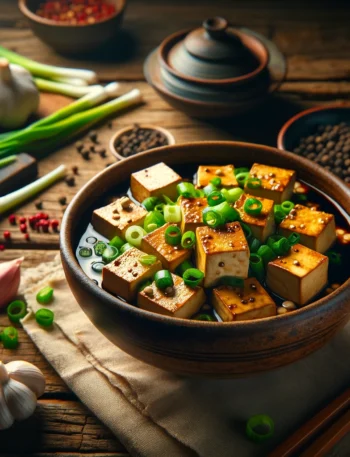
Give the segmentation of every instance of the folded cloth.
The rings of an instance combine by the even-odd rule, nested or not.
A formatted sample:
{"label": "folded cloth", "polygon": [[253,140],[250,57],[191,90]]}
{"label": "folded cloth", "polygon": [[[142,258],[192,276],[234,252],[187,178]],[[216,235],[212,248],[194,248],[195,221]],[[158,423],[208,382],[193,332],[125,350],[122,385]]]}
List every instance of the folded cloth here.
{"label": "folded cloth", "polygon": [[[227,380],[210,380],[180,377],[150,366],[131,357],[109,342],[92,324],[80,308],[72,294],[65,279],[60,261],[58,257],[52,262],[24,271],[21,289],[28,304],[29,313],[22,321],[24,328],[42,353],[67,384],[96,416],[108,426],[133,456],[146,457],[264,457],[277,444],[342,390],[350,385],[350,329],[349,325],[321,350],[292,365],[245,379]],[[245,421],[253,414],[269,414],[275,421],[275,436],[267,443],[258,445],[250,442],[245,438],[244,427]],[[42,328],[35,321],[34,312],[41,307],[35,299],[37,291],[48,284],[54,288],[54,301],[48,306],[55,312],[55,320],[52,328]],[[336,452],[337,457],[350,455],[350,443],[347,439],[341,450]]]}

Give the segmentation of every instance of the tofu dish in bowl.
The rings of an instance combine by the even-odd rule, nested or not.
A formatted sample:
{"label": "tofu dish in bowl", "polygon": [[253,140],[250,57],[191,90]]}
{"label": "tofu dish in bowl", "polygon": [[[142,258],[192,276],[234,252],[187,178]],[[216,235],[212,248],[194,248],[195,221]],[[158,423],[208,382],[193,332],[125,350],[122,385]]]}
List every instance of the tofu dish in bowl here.
{"label": "tofu dish in bowl", "polygon": [[231,322],[259,319],[290,313],[335,290],[348,278],[349,266],[347,240],[344,236],[346,223],[336,204],[315,188],[299,180],[294,170],[256,163],[249,167],[236,168],[234,164],[220,165],[199,165],[197,169],[192,169],[192,165],[174,170],[162,162],[131,174],[130,189],[118,195],[108,195],[92,213],[90,221],[76,248],[76,257],[82,269],[99,287],[133,306],[162,315],[194,320]]}

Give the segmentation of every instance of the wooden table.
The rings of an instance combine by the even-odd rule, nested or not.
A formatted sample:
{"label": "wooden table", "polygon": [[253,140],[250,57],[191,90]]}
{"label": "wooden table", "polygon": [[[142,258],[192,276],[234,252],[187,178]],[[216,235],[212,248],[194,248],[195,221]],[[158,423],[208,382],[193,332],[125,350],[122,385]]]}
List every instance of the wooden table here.
{"label": "wooden table", "polygon": [[[244,0],[232,1],[217,0],[191,1],[130,0],[126,14],[124,31],[118,42],[105,49],[100,55],[76,60],[57,55],[33,35],[17,9],[15,0],[0,0],[0,43],[25,55],[47,63],[90,68],[98,71],[102,81],[115,80],[121,81],[124,89],[138,87],[144,96],[145,104],[115,119],[112,128],[101,127],[101,141],[106,144],[113,131],[133,123],[147,121],[170,129],[178,142],[209,139],[233,139],[275,145],[277,132],[287,118],[304,108],[337,100],[349,99],[350,90],[349,46],[350,42],[350,11],[345,2],[295,1]],[[190,119],[164,103],[143,80],[142,64],[147,54],[168,34],[182,28],[196,26],[203,19],[218,14],[225,16],[236,24],[244,25],[264,34],[274,41],[288,58],[288,75],[278,94],[255,112],[237,119],[209,122]],[[111,457],[128,455],[116,438],[85,408],[44,359],[24,332],[20,330],[20,347],[15,351],[0,349],[0,359],[6,362],[15,359],[24,359],[34,363],[42,369],[46,377],[47,387],[45,395],[40,399],[36,414],[24,424],[18,424],[10,430],[0,434],[0,456],[38,455],[47,457],[59,454],[68,457],[81,455]],[[44,211],[61,220],[64,209],[58,202],[59,196],[66,195],[69,201],[83,184],[114,159],[109,155],[105,160],[94,155],[90,161],[84,161],[75,151],[74,147],[69,146],[42,159],[39,167],[41,175],[62,163],[69,165],[78,164],[79,171],[74,188],[61,181],[41,196]],[[57,254],[59,246],[59,234],[33,234],[30,242],[26,242],[17,227],[11,227],[13,242],[4,252],[0,252],[0,260],[8,260],[25,255],[24,267],[34,266],[43,261],[49,261]],[[64,97],[43,95],[40,110],[42,115],[68,101]],[[37,212],[33,201],[20,208],[16,214],[26,216]],[[9,228],[8,220],[1,220],[0,225],[0,244],[3,231]],[[7,316],[0,314],[0,329],[8,324]],[[124,53],[127,46],[131,55]]]}

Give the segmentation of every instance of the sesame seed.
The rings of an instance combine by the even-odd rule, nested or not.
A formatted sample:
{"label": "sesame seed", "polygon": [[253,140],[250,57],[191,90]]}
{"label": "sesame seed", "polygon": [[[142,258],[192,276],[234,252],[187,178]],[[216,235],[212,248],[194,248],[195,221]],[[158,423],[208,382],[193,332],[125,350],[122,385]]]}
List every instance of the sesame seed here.
{"label": "sesame seed", "polygon": [[294,260],[293,263],[295,266],[300,266],[300,262],[298,260]]}
{"label": "sesame seed", "polygon": [[286,308],[282,307],[278,307],[277,310],[277,314],[281,315],[286,313],[288,312]]}
{"label": "sesame seed", "polygon": [[224,267],[225,265],[225,263],[224,262],[220,262],[218,265],[220,266],[218,267]]}
{"label": "sesame seed", "polygon": [[302,229],[306,228],[305,227],[305,224],[300,224],[299,228],[300,227]]}

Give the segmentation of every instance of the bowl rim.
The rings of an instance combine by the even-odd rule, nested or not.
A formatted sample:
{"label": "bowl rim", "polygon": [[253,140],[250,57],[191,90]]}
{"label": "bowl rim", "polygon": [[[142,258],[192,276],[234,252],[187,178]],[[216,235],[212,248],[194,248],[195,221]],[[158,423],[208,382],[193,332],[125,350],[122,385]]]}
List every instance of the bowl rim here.
{"label": "bowl rim", "polygon": [[[109,142],[109,148],[112,154],[119,160],[124,160],[128,157],[121,156],[117,151],[114,145],[118,137],[129,131],[133,129],[133,126],[128,126],[123,128],[116,131],[112,136]],[[168,141],[168,145],[173,145],[176,143],[174,135],[168,130],[162,127],[151,124],[144,123],[140,123],[137,125],[141,128],[155,130],[164,134]],[[138,156],[141,153],[137,153],[132,156]]]}
{"label": "bowl rim", "polygon": [[181,30],[170,35],[163,40],[158,47],[157,52],[158,58],[161,66],[176,77],[181,80],[181,79],[186,81],[202,85],[207,85],[220,86],[233,85],[250,81],[263,72],[268,66],[270,55],[269,51],[264,43],[254,35],[250,35],[245,32],[238,29],[238,34],[244,36],[248,37],[259,44],[264,52],[264,56],[262,60],[259,59],[259,64],[257,68],[251,72],[234,78],[216,79],[209,79],[205,80],[198,78],[184,75],[179,72],[168,64],[167,57],[169,50],[167,49],[172,42],[179,42],[181,38],[185,36],[195,29],[189,28]]}
{"label": "bowl rim", "polygon": [[28,18],[35,22],[39,23],[43,25],[50,26],[66,28],[79,28],[94,27],[98,25],[98,24],[102,24],[107,22],[117,17],[122,14],[125,8],[126,4],[126,0],[118,0],[120,3],[120,8],[116,10],[114,14],[106,18],[91,24],[71,24],[58,22],[50,19],[43,18],[31,11],[27,5],[28,0],[18,0],[18,5],[21,12]]}
{"label": "bowl rim", "polygon": [[343,101],[341,102],[331,103],[328,105],[323,105],[310,108],[302,111],[291,117],[288,121],[284,123],[279,132],[277,138],[277,147],[280,149],[285,151],[285,142],[284,144],[286,133],[291,126],[293,124],[302,118],[313,114],[314,113],[322,111],[337,109],[341,108],[342,109],[350,109],[350,101]]}
{"label": "bowl rim", "polygon": [[[155,323],[177,327],[199,328],[204,326],[212,330],[221,328],[223,329],[234,328],[240,331],[247,329],[253,330],[259,328],[264,328],[274,324],[279,320],[283,319],[285,324],[298,321],[299,316],[305,314],[317,314],[320,307],[325,306],[331,299],[347,293],[350,297],[350,277],[338,288],[330,294],[299,308],[291,313],[248,321],[216,322],[185,319],[162,315],[141,309],[112,295],[95,284],[82,270],[75,256],[75,251],[71,242],[70,232],[72,221],[71,212],[74,211],[87,188],[93,183],[99,181],[104,174],[110,173],[112,169],[120,166],[136,159],[130,157],[114,164],[98,173],[80,189],[68,206],[63,217],[60,234],[60,249],[61,257],[75,280],[82,284],[84,289],[105,305],[112,308],[120,307],[124,312],[133,314],[140,318],[144,318]],[[229,147],[234,146],[249,149],[257,149],[263,152],[269,151],[282,156],[286,159],[291,159],[311,170],[315,170],[334,184],[348,197],[350,206],[350,190],[342,181],[328,171],[306,159],[290,153],[279,150],[273,147],[252,143],[228,141],[199,141],[160,147],[140,153],[144,157],[158,154],[173,148],[192,148],[196,150],[202,145],[217,147],[220,145]]]}

